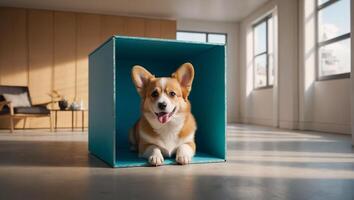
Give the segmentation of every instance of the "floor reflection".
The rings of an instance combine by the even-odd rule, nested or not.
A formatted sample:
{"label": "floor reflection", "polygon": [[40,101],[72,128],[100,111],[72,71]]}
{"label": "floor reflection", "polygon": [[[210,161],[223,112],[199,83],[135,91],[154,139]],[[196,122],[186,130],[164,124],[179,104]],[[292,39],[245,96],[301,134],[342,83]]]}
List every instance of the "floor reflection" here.
{"label": "floor reflection", "polygon": [[228,130],[228,159],[226,163],[208,164],[200,164],[185,166],[165,166],[156,168],[148,167],[112,169],[96,158],[88,154],[87,145],[87,133],[67,132],[48,133],[41,131],[35,131],[17,132],[13,135],[0,131],[0,189],[7,192],[0,192],[0,199],[149,199],[297,199],[337,199],[354,199],[354,155],[350,136],[315,132],[292,131],[245,125],[229,125]]}

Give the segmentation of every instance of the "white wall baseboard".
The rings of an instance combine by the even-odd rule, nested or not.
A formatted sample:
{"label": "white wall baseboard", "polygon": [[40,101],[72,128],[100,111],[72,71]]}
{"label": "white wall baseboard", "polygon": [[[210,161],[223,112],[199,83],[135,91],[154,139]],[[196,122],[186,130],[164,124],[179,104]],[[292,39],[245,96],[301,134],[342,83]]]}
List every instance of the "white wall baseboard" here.
{"label": "white wall baseboard", "polygon": [[351,134],[351,125],[349,124],[340,124],[332,123],[314,122],[300,122],[299,125],[299,129],[301,130],[320,131],[334,133],[347,134]]}
{"label": "white wall baseboard", "polygon": [[291,121],[283,120],[279,120],[279,128],[290,129],[295,130],[299,129],[299,125],[298,121]]}
{"label": "white wall baseboard", "polygon": [[241,118],[241,122],[246,124],[249,123],[247,124],[252,124],[259,125],[268,126],[272,127],[273,125],[273,121],[272,119],[268,119],[254,118],[248,117],[246,118]]}
{"label": "white wall baseboard", "polygon": [[[328,123],[320,122],[306,122],[290,121],[280,120],[279,123],[279,128],[295,130],[319,131],[324,132],[334,133],[345,134],[351,134],[351,127],[349,123],[347,124]],[[241,118],[240,124],[241,123],[248,124],[261,125],[271,127],[273,127],[272,119],[247,118]]]}

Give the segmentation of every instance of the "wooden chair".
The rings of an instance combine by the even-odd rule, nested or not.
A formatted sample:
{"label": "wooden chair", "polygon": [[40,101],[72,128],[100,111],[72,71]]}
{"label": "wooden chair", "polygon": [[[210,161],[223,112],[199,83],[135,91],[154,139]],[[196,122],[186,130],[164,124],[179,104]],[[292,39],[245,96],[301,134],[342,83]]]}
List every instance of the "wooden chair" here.
{"label": "wooden chair", "polygon": [[[26,123],[26,119],[29,117],[49,117],[50,131],[53,131],[52,119],[50,111],[47,107],[47,105],[52,102],[50,102],[42,104],[33,105],[31,101],[30,95],[28,87],[24,86],[0,86],[0,118],[8,118],[10,121],[10,132],[12,133],[14,130],[14,119],[18,118],[23,119],[24,119],[24,124],[23,128],[25,128]],[[28,98],[29,103],[30,101],[30,107],[13,107],[12,103],[8,101],[6,101],[2,94],[6,93],[15,95],[17,94],[21,94],[25,93],[26,91]]]}

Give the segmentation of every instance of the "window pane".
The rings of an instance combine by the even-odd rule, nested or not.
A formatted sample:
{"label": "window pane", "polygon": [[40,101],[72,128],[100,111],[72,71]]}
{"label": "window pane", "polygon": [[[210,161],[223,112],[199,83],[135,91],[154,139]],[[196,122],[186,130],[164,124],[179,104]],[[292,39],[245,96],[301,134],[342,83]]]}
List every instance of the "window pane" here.
{"label": "window pane", "polygon": [[330,0],[318,0],[317,6],[318,5],[319,6],[329,1]]}
{"label": "window pane", "polygon": [[350,72],[350,61],[351,57],[350,52],[350,39],[347,39],[337,42],[324,46],[319,49],[319,75],[322,76],[340,74]]}
{"label": "window pane", "polygon": [[256,56],[258,54],[266,51],[266,41],[267,43],[266,36],[266,22],[263,22],[259,24],[254,28],[254,40],[255,44],[254,45],[255,50],[254,51]]}
{"label": "window pane", "polygon": [[269,55],[268,66],[269,64],[268,69],[268,85],[273,85],[274,83],[274,60],[272,55]]}
{"label": "window pane", "polygon": [[177,32],[177,40],[189,41],[200,42],[206,42],[206,33],[201,33],[185,32]]}
{"label": "window pane", "polygon": [[319,9],[318,18],[318,38],[320,42],[328,40],[339,36],[350,32],[350,0],[341,0],[331,5],[320,10]]}
{"label": "window pane", "polygon": [[255,57],[254,63],[255,67],[255,88],[262,87],[266,86],[267,85],[266,80],[267,82],[266,77],[267,74],[266,69],[266,59],[267,55],[266,54],[262,54],[262,55]]}
{"label": "window pane", "polygon": [[270,17],[268,20],[268,60],[268,83],[269,85],[273,85],[274,81],[274,70],[273,66],[274,50],[273,45],[274,47],[273,32],[274,29],[273,24],[273,17]]}
{"label": "window pane", "polygon": [[208,42],[210,43],[225,44],[226,44],[226,35],[222,34],[208,34]]}

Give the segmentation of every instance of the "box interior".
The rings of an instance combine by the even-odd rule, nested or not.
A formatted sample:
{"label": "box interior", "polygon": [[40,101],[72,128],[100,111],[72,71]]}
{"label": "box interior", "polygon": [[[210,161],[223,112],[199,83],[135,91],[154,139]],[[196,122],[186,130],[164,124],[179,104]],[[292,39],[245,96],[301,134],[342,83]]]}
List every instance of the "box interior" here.
{"label": "box interior", "polygon": [[[190,62],[194,65],[195,71],[195,77],[191,93],[189,98],[192,105],[192,111],[197,121],[198,128],[196,135],[197,154],[193,159],[192,163],[211,162],[219,162],[225,160],[226,145],[225,138],[226,109],[225,82],[225,48],[221,45],[217,45],[172,41],[168,41],[122,37],[115,37],[115,64],[116,68],[115,72],[116,126],[116,155],[115,167],[143,166],[147,164],[145,159],[138,158],[136,152],[129,151],[128,131],[138,119],[140,115],[140,98],[132,82],[130,73],[133,65],[140,65],[144,67],[157,77],[164,76],[169,76],[182,64],[186,62]],[[164,160],[166,165],[175,163],[174,158]]]}

